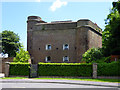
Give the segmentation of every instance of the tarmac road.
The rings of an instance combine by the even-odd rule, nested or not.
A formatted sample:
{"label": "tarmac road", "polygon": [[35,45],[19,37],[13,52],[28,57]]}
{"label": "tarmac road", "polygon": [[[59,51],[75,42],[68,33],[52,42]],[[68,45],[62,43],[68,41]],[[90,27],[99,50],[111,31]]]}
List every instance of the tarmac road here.
{"label": "tarmac road", "polygon": [[86,81],[74,80],[47,80],[45,79],[46,80],[41,79],[43,80],[40,80],[36,79],[38,80],[32,79],[7,79],[9,80],[5,79],[0,79],[0,86],[2,86],[2,88],[118,88],[118,83],[101,82]]}

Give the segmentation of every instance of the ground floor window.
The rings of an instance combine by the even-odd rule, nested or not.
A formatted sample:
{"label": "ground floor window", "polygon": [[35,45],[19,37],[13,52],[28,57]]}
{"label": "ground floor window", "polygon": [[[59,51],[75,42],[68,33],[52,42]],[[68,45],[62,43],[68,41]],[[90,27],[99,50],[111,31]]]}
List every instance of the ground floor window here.
{"label": "ground floor window", "polygon": [[46,62],[50,62],[51,60],[51,58],[52,57],[48,56],[45,58]]}
{"label": "ground floor window", "polygon": [[63,62],[69,62],[69,58],[70,57],[67,56],[63,57]]}

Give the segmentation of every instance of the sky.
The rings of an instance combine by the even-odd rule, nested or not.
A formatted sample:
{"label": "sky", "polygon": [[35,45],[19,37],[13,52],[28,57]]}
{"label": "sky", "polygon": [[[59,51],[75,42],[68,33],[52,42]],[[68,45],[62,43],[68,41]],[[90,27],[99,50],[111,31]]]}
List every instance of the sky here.
{"label": "sky", "polygon": [[[88,3],[88,0],[80,1],[82,0],[48,0],[40,0],[26,1],[26,2],[22,0],[21,1],[17,0],[19,1],[12,0],[14,1],[4,0],[1,3],[0,1],[1,15],[0,14],[1,22],[1,30],[9,30],[14,32],[20,36],[20,41],[24,46],[26,50],[27,48],[27,17],[30,16],[40,16],[42,19],[43,20],[47,22],[56,21],[58,20],[59,21],[69,20],[76,21],[80,19],[88,19],[92,21],[93,22],[98,24],[98,26],[104,30],[105,23],[104,19],[106,19],[107,15],[108,15],[110,10],[112,6],[112,1],[114,0],[107,0],[109,1],[104,0],[92,1],[90,0]],[[22,1],[24,2],[21,2]]]}

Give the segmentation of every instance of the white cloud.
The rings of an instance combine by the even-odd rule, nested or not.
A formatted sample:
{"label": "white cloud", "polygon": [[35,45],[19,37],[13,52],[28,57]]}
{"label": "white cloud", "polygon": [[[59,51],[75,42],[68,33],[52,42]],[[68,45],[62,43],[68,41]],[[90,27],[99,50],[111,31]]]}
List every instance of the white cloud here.
{"label": "white cloud", "polygon": [[56,9],[61,7],[67,5],[67,2],[58,0],[54,1],[56,2],[53,2],[52,6],[50,8],[51,11],[55,11]]}
{"label": "white cloud", "polygon": [[36,0],[36,2],[40,2],[42,0]]}

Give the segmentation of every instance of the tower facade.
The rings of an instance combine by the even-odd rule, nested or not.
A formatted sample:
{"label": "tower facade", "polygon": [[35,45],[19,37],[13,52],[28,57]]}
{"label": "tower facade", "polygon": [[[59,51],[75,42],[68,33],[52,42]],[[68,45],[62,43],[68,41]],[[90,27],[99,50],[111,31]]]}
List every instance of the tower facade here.
{"label": "tower facade", "polygon": [[46,62],[55,62],[55,63],[59,62],[64,63],[62,62],[74,63],[81,62],[82,56],[87,50],[93,47],[102,47],[102,38],[101,29],[95,24],[91,21],[87,19],[83,19],[76,21],[78,22],[66,21],[59,21],[48,23],[42,20],[40,17],[36,16],[30,16],[28,17],[27,26],[27,49],[29,52],[31,57],[34,57],[34,59],[33,63]]}

